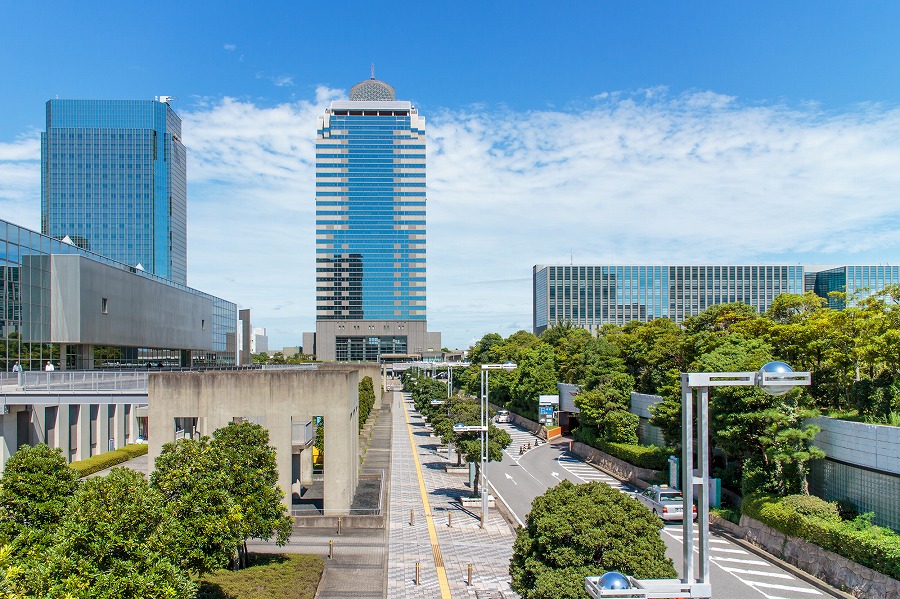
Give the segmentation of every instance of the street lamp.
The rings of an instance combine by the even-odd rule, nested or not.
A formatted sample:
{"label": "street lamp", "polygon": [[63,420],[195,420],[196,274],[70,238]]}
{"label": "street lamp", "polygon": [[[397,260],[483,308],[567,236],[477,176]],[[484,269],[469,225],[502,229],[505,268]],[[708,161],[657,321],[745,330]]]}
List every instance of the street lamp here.
{"label": "street lamp", "polygon": [[[709,466],[708,440],[709,432],[708,403],[710,387],[746,386],[758,386],[771,395],[783,395],[796,386],[809,386],[811,379],[810,372],[794,372],[785,362],[768,362],[756,372],[704,373],[681,373],[682,401],[682,431],[683,561],[683,579],[641,580],[627,577],[628,587],[619,586],[621,579],[614,577],[617,584],[611,584],[610,579],[594,576],[585,578],[585,589],[593,599],[604,597],[622,597],[652,599],[674,597],[703,599],[712,597],[709,570]],[[697,567],[695,571],[693,527],[692,519],[694,486],[698,488],[698,546]],[[695,438],[693,410],[696,404],[697,430],[698,477],[693,474],[694,463],[693,448]]]}
{"label": "street lamp", "polygon": [[488,396],[489,370],[502,370],[511,371],[516,369],[517,365],[512,362],[508,362],[501,364],[481,364],[481,429],[481,486],[482,504],[481,527],[485,529],[488,511],[488,477],[487,473],[488,455],[488,429],[489,425]]}

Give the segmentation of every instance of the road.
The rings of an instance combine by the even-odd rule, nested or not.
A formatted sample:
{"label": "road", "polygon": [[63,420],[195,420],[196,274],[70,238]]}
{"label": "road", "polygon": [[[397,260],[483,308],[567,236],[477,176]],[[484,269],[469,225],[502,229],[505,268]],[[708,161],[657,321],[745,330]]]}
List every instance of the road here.
{"label": "road", "polygon": [[[496,495],[501,496],[519,522],[524,521],[533,499],[565,478],[577,484],[595,481],[605,482],[625,493],[633,494],[636,490],[588,464],[584,463],[568,452],[568,442],[535,446],[536,436],[510,423],[499,423],[513,439],[501,463],[490,463],[488,474]],[[731,599],[811,599],[831,596],[796,577],[776,564],[749,552],[729,539],[713,533],[710,540],[711,568],[710,573],[713,596]],[[667,555],[672,558],[680,575],[682,556],[682,522],[667,523],[661,533],[667,547]],[[532,448],[520,455],[519,448],[529,443]],[[697,531],[695,526],[695,547]]]}

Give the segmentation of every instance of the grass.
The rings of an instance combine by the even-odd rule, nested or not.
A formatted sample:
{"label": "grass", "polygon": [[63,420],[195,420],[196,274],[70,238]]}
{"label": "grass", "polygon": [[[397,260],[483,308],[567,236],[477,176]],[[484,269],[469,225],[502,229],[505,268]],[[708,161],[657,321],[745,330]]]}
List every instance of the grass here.
{"label": "grass", "polygon": [[197,599],[313,599],[324,569],[324,560],[321,556],[302,554],[250,554],[251,566],[237,572],[223,570],[201,577]]}
{"label": "grass", "polygon": [[900,412],[894,410],[888,414],[883,416],[863,415],[859,414],[857,410],[829,410],[822,415],[837,419],[863,423],[868,424],[874,424],[900,427]]}

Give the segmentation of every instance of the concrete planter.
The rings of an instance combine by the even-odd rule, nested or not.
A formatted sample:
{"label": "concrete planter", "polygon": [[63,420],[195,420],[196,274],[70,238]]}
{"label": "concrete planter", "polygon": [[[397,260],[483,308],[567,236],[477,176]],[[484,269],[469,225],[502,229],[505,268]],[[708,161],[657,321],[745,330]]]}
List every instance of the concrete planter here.
{"label": "concrete planter", "polygon": [[[467,497],[461,497],[460,501],[464,508],[480,508],[482,504],[482,501],[480,497],[473,498]],[[495,508],[495,503],[493,495],[488,495],[488,508]]]}

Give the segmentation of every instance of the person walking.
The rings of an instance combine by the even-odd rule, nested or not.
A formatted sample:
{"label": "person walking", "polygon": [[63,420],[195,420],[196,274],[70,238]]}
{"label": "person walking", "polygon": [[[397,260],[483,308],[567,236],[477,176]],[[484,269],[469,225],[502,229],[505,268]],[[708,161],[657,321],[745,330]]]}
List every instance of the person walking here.
{"label": "person walking", "polygon": [[55,370],[54,366],[51,361],[47,361],[45,367],[44,371],[50,372]]}
{"label": "person walking", "polygon": [[22,372],[22,368],[18,360],[17,360],[14,365],[12,369],[12,372],[17,373]]}

